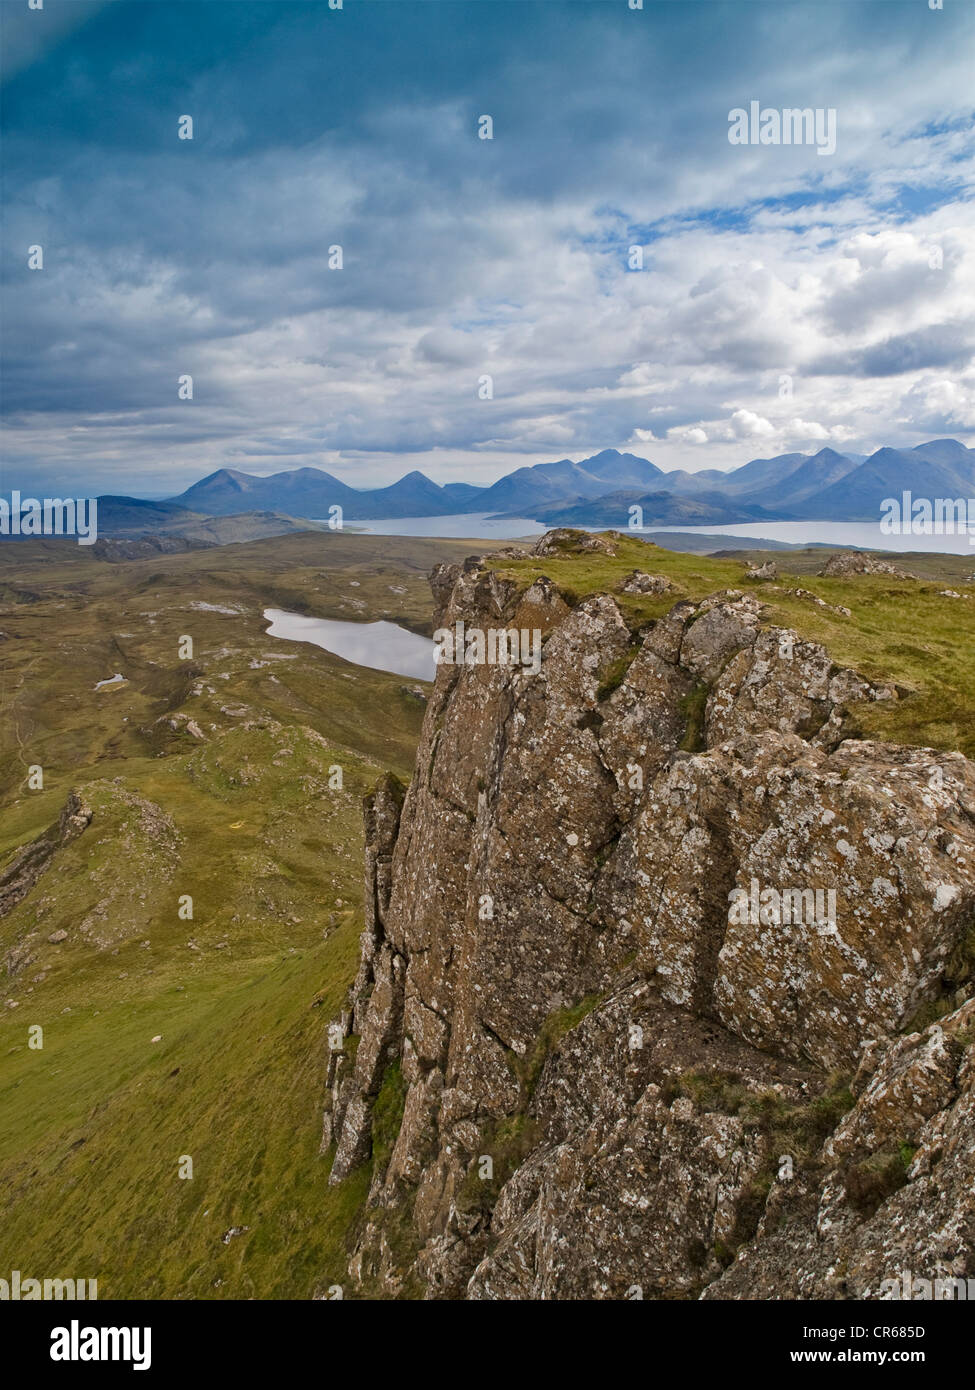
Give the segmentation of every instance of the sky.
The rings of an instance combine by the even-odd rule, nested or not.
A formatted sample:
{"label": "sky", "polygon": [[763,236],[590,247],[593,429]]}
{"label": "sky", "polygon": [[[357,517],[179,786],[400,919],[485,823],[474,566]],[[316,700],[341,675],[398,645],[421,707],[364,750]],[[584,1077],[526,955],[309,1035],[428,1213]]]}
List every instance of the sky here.
{"label": "sky", "polygon": [[[2,493],[171,495],[219,467],[260,474],[314,465],[355,486],[383,485],[418,467],[438,481],[489,483],[514,467],[620,447],[668,468],[734,467],[752,458],[829,446],[860,453],[949,435],[975,445],[975,3],[919,0],[643,0],[403,0],[273,0],[42,0],[2,0]],[[810,144],[731,144],[729,113],[759,107],[835,110],[835,153]],[[179,139],[181,117],[192,116],[193,139]]]}

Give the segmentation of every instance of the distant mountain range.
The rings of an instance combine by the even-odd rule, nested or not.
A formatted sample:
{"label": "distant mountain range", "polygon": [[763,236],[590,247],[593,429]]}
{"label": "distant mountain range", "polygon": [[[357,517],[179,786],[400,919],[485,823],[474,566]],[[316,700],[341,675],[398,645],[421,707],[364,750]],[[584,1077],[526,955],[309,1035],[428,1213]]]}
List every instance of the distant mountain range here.
{"label": "distant mountain range", "polygon": [[170,503],[195,513],[229,515],[255,510],[271,510],[294,516],[327,520],[331,506],[341,505],[345,520],[441,515],[471,510],[488,489],[462,483],[438,485],[416,470],[387,487],[370,490],[356,490],[329,473],[315,468],[303,468],[261,477],[223,468],[192,485]]}
{"label": "distant mountain range", "polygon": [[[627,485],[595,497],[582,494],[533,508],[531,518],[550,525],[626,525],[631,505],[643,508],[643,525],[726,525],[759,521],[825,520],[832,521],[879,521],[884,500],[910,490],[915,497],[950,498],[975,496],[975,452],[953,439],[931,441],[908,451],[883,448],[866,458],[825,448],[813,455],[793,453],[751,461],[727,473],[715,471],[660,473],[643,490]],[[588,473],[587,459],[574,467]]]}
{"label": "distant mountain range", "polygon": [[[937,439],[907,450],[883,447],[868,457],[824,448],[814,454],[791,453],[752,460],[733,470],[664,471],[648,460],[610,448],[578,462],[569,459],[519,468],[487,487],[464,483],[438,484],[415,470],[388,487],[357,490],[320,468],[300,468],[262,478],[226,468],[214,472],[168,501],[150,502],[124,497],[99,498],[99,530],[107,535],[151,530],[219,543],[226,533],[242,539],[301,528],[302,520],[326,521],[333,506],[341,506],[344,522],[478,512],[506,518],[526,518],[550,525],[627,526],[631,506],[642,507],[644,526],[701,525],[716,526],[762,521],[879,521],[883,500],[910,490],[919,499],[975,496],[975,451],[952,439]],[[210,518],[226,518],[219,527]]]}

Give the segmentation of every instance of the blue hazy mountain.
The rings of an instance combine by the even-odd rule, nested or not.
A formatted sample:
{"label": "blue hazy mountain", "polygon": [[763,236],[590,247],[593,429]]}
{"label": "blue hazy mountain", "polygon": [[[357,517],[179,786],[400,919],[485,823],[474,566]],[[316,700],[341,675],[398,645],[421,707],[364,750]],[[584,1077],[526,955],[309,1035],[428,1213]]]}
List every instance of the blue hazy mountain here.
{"label": "blue hazy mountain", "polygon": [[220,469],[197,482],[171,501],[190,510],[211,515],[229,515],[253,509],[275,508],[293,515],[327,516],[329,505],[357,499],[360,494],[338,479],[319,469],[308,467],[278,473],[267,477],[259,477],[229,469]]}
{"label": "blue hazy mountain", "polygon": [[371,490],[355,489],[323,470],[307,467],[261,478],[225,468],[214,472],[171,500],[174,504],[209,515],[229,515],[251,510],[274,510],[292,516],[320,519],[329,517],[331,506],[340,505],[346,520],[442,515],[470,509],[471,498],[483,491],[467,484],[453,484],[442,487],[418,471],[411,472],[390,486]]}
{"label": "blue hazy mountain", "polygon": [[975,496],[975,452],[953,440],[937,440],[906,451],[883,447],[836,482],[789,506],[787,510],[801,519],[848,520],[872,520],[880,517],[883,501],[892,497],[900,499],[902,493],[911,492],[915,498],[942,499]]}
{"label": "blue hazy mountain", "polygon": [[[867,458],[824,448],[813,454],[791,453],[750,461],[732,470],[664,471],[647,459],[610,448],[576,462],[568,458],[519,468],[487,487],[457,482],[440,485],[416,469],[383,489],[355,489],[322,469],[302,468],[260,477],[229,469],[215,471],[164,504],[204,515],[227,516],[252,511],[272,511],[300,518],[327,518],[332,505],[341,505],[346,521],[444,515],[473,511],[552,522],[600,525],[626,501],[654,510],[652,520],[667,524],[730,524],[752,520],[871,520],[879,517],[883,500],[909,489],[917,497],[963,497],[975,492],[975,452],[954,439],[936,439],[906,450],[883,447]],[[147,524],[165,525],[165,514],[146,514]]]}
{"label": "blue hazy mountain", "polygon": [[689,495],[694,495],[717,488],[728,496],[762,493],[781,484],[807,457],[801,453],[791,453],[769,458],[754,459],[736,469],[724,472],[712,468],[695,473],[680,472],[664,474],[667,490]]}

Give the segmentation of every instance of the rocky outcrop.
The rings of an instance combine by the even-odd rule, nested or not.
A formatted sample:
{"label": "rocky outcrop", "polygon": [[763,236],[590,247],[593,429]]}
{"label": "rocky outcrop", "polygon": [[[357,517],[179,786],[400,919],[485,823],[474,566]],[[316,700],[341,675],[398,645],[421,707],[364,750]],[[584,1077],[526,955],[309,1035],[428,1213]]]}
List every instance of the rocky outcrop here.
{"label": "rocky outcrop", "polygon": [[0,872],[0,917],[4,916],[23,900],[50,866],[57,851],[80,835],[91,822],[93,813],[78,791],[71,790],[57,822],[41,835],[20,849]]}
{"label": "rocky outcrop", "polygon": [[[323,1152],[335,1141],[337,1146],[331,1172],[331,1182],[338,1182],[370,1153],[370,1113],[386,1066],[398,1053],[402,1038],[402,1008],[406,961],[392,945],[385,929],[391,886],[391,860],[399,826],[404,789],[395,777],[387,775],[366,802],[366,895],[359,971],[352,991],[350,1013],[339,1023],[338,1036],[332,1036],[328,1082],[334,1101],[333,1111],[326,1111],[322,1143]],[[357,1049],[353,1067],[347,1068],[348,1054],[342,1045],[351,1020],[368,1017],[368,1025]]]}
{"label": "rocky outcrop", "polygon": [[567,554],[596,553],[614,556],[616,551],[612,543],[613,531],[600,535],[573,528],[558,528],[545,533],[532,547],[531,554],[541,557],[556,557]]}
{"label": "rocky outcrop", "polygon": [[[513,664],[441,666],[427,711],[413,779],[406,794],[388,778],[367,802],[366,918],[359,975],[332,1053],[324,1146],[333,1149],[332,1183],[368,1160],[373,1166],[368,1208],[350,1268],[361,1294],[479,1299],[830,1296],[876,1286],[889,1258],[951,1262],[948,1246],[971,1228],[973,1038],[969,1027],[975,896],[975,767],[960,755],[855,738],[857,704],[898,698],[790,630],[767,625],[763,605],[735,590],[674,606],[663,619],[632,632],[614,598],[602,593],[571,604],[547,578],[521,585],[471,561],[434,575],[439,623],[540,629],[544,650],[539,674]],[[926,1032],[902,1034],[923,1009],[949,1014]]]}
{"label": "rocky outcrop", "polygon": [[824,577],[846,577],[862,574],[879,574],[904,579],[916,577],[901,570],[889,562],[878,557],[859,551],[839,551],[833,554],[818,573]]}
{"label": "rocky outcrop", "polygon": [[640,571],[635,571],[626,578],[620,587],[620,592],[633,595],[647,595],[656,596],[676,591],[676,586],[667,576],[656,574],[651,574]]}

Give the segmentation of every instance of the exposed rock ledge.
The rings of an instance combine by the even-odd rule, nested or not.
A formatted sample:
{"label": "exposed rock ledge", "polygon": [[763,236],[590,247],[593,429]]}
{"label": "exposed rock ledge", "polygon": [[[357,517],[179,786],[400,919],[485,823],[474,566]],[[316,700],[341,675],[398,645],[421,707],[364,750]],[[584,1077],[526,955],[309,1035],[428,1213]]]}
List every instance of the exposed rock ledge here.
{"label": "exposed rock ledge", "polygon": [[[906,1265],[919,1277],[975,1275],[975,1019],[970,956],[975,906],[975,766],[961,755],[848,738],[850,704],[892,697],[793,632],[761,626],[761,605],[736,593],[684,604],[635,638],[612,597],[598,594],[571,608],[547,579],[521,591],[474,562],[433,575],[441,622],[542,628],[546,635],[540,676],[500,665],[440,668],[408,793],[388,777],[367,802],[367,915],[359,974],[344,1024],[359,1044],[332,1055],[323,1147],[335,1146],[332,1183],[373,1156],[373,1185],[350,1271],[362,1294],[484,1299],[873,1296]],[[836,925],[729,922],[729,893],[751,887],[833,891]],[[940,1023],[903,1036],[924,1005]],[[371,1151],[379,1114],[388,1136]]]}
{"label": "exposed rock ledge", "polygon": [[71,790],[57,822],[37,838],[20,849],[0,871],[0,917],[5,916],[30,892],[38,880],[49,867],[57,851],[81,834],[91,822],[93,813],[77,790]]}

